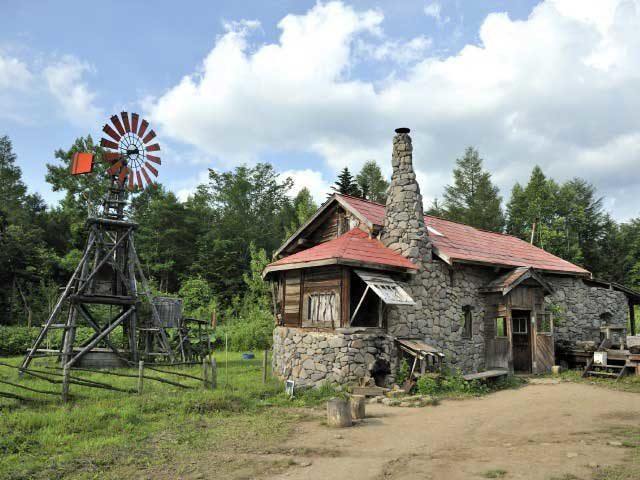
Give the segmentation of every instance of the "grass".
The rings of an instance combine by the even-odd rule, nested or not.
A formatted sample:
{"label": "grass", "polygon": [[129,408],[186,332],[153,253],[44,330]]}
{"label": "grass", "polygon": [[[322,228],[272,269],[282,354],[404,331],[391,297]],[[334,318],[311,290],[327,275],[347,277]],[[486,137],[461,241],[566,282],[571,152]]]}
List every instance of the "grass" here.
{"label": "grass", "polygon": [[608,430],[608,433],[612,435],[614,439],[622,443],[622,448],[629,449],[630,460],[622,465],[607,467],[595,470],[593,480],[636,480],[640,478],[640,427],[636,426],[619,426]]}
{"label": "grass", "polygon": [[[144,394],[138,395],[71,385],[72,403],[61,405],[59,396],[38,394],[0,383],[0,391],[13,393],[32,399],[28,404],[0,397],[0,478],[9,480],[57,478],[61,477],[78,479],[135,477],[141,474],[171,478],[215,472],[222,478],[250,478],[258,472],[276,472],[286,468],[280,445],[291,430],[293,424],[313,411],[291,407],[315,406],[337,393],[328,385],[290,401],[285,394],[281,382],[271,379],[264,385],[261,380],[261,359],[242,360],[240,354],[230,354],[228,372],[224,367],[224,354],[216,353],[218,367],[218,389],[206,390],[196,380],[180,378],[179,382],[193,385],[194,389],[185,390],[145,379]],[[19,378],[15,369],[0,366],[0,379],[22,384],[38,389],[59,392],[60,386],[27,376]],[[136,378],[116,377],[98,373],[74,372],[74,376],[108,383],[123,388],[136,388]],[[172,367],[181,372],[200,375],[200,366]],[[18,365],[21,358],[1,359],[6,363]],[[175,376],[152,372],[156,376],[177,380]]]}
{"label": "grass", "polygon": [[490,469],[492,470],[487,470],[483,472],[482,472],[481,476],[485,478],[500,478],[504,477],[507,473],[507,471],[503,469]]}
{"label": "grass", "polygon": [[577,370],[566,370],[561,373],[559,377],[561,380],[594,385],[615,390],[636,393],[640,393],[640,376],[636,375],[633,373],[625,375],[617,381],[609,378],[590,377],[582,378],[582,369]]}

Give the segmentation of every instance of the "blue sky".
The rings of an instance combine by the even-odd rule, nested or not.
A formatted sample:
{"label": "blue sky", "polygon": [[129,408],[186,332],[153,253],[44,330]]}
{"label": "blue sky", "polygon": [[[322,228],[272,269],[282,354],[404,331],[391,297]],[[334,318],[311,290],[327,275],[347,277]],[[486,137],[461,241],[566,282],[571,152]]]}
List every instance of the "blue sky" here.
{"label": "blue sky", "polygon": [[299,1],[229,2],[120,1],[108,2],[0,1],[0,133],[11,137],[27,185],[53,203],[57,197],[44,180],[45,166],[57,148],[69,146],[76,137],[90,133],[97,139],[107,117],[122,110],[141,112],[156,127],[163,150],[162,182],[183,198],[206,177],[207,168],[226,169],[246,162],[269,161],[296,181],[296,189],[308,185],[319,200],[339,169],[348,164],[353,170],[374,157],[388,174],[392,129],[400,125],[412,127],[416,164],[426,205],[441,194],[455,160],[468,144],[477,146],[506,198],[514,181],[525,181],[535,163],[560,181],[579,174],[596,184],[612,214],[621,220],[638,215],[640,130],[637,112],[640,96],[637,91],[640,4],[635,0],[585,2],[569,0],[529,1],[365,1],[316,3]]}

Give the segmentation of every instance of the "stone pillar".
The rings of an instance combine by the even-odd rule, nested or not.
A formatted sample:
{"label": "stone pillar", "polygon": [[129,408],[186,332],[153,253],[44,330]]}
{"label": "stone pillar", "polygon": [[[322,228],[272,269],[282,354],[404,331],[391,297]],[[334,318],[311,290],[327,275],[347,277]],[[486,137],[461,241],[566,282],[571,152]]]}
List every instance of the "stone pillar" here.
{"label": "stone pillar", "polygon": [[422,266],[423,262],[431,258],[431,247],[424,221],[422,198],[412,163],[412,143],[408,128],[397,128],[393,142],[392,165],[393,171],[387,198],[383,231],[380,238],[384,245],[408,258],[418,266]]}
{"label": "stone pillar", "polygon": [[[428,301],[436,292],[427,290],[439,282],[437,278],[432,278],[431,245],[424,221],[422,198],[412,163],[412,144],[408,128],[397,128],[393,142],[392,165],[393,170],[386,205],[384,224],[380,239],[384,245],[404,256],[418,266],[418,273],[410,276],[404,286],[416,302],[415,306],[394,306],[387,309],[386,318],[389,334],[399,337],[424,338],[430,342],[433,329],[433,319],[427,307]],[[434,346],[440,346],[435,341]]]}

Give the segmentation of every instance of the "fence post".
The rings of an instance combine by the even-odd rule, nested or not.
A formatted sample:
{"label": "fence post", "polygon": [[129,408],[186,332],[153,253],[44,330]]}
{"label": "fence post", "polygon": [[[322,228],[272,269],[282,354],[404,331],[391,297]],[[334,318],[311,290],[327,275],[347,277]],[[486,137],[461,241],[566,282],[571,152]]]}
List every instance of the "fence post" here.
{"label": "fence post", "polygon": [[268,355],[268,351],[265,349],[263,352],[262,373],[262,380],[263,384],[266,383],[267,377],[267,373]]}
{"label": "fence post", "polygon": [[206,357],[203,357],[202,366],[202,375],[203,387],[207,389],[208,379],[208,363]]}
{"label": "fence post", "polygon": [[62,401],[66,403],[69,399],[69,368],[66,364],[63,368],[63,374],[62,395]]}
{"label": "fence post", "polygon": [[139,367],[138,378],[138,395],[142,394],[143,390],[144,370],[144,361],[139,361],[138,363]]}
{"label": "fence post", "polygon": [[211,357],[211,388],[214,389],[217,387],[217,364],[215,358],[212,354]]}

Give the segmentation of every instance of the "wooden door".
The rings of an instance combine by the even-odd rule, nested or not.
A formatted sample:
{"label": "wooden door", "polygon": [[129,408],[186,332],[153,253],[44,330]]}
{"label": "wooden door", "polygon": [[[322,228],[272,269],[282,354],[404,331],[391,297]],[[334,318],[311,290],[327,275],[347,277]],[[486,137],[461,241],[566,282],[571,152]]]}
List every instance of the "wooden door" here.
{"label": "wooden door", "polygon": [[535,373],[542,373],[550,371],[554,363],[554,350],[553,327],[553,320],[551,314],[542,312],[536,314],[535,333]]}
{"label": "wooden door", "polygon": [[513,366],[514,372],[525,373],[531,373],[532,369],[531,348],[530,312],[513,310],[512,313],[512,338]]}

